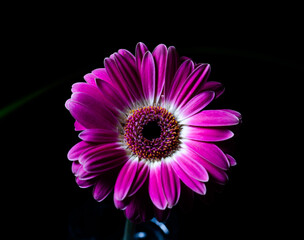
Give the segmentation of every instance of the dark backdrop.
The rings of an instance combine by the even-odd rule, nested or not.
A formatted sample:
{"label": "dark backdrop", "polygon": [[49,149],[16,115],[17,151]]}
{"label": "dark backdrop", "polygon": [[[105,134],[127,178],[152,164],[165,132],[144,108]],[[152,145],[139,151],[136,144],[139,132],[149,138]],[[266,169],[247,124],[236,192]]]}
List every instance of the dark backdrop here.
{"label": "dark backdrop", "polygon": [[63,103],[70,97],[70,86],[75,82],[83,81],[83,75],[98,67],[103,67],[103,59],[122,47],[134,53],[136,42],[143,41],[151,50],[159,43],[175,46],[180,55],[191,57],[197,62],[209,62],[212,68],[210,79],[225,84],[226,92],[211,106],[215,108],[230,108],[240,111],[244,116],[234,142],[234,155],[239,164],[231,170],[229,183],[208,204],[196,200],[194,210],[184,216],[178,208],[174,213],[170,224],[175,226],[179,239],[191,239],[184,236],[202,236],[195,239],[207,239],[213,237],[241,237],[246,240],[250,236],[260,237],[277,233],[293,233],[286,225],[291,219],[292,208],[299,197],[299,187],[295,184],[300,182],[299,157],[294,156],[296,138],[292,134],[301,132],[299,104],[302,93],[295,93],[302,88],[303,72],[303,57],[302,37],[297,26],[298,18],[288,20],[280,15],[274,17],[254,18],[255,14],[227,22],[225,18],[218,23],[213,19],[182,19],[178,21],[140,25],[140,20],[115,22],[112,18],[96,17],[92,19],[83,14],[69,15],[54,12],[47,15],[39,13],[32,18],[23,18],[15,25],[7,27],[4,48],[6,65],[1,83],[1,141],[3,217],[10,228],[7,228],[12,236],[19,234],[39,239],[68,239],[94,239],[115,232],[119,234],[124,223],[122,211],[115,210],[110,199],[99,205],[92,198],[91,189],[79,189],[70,170],[71,164],[66,157],[68,150],[79,140],[73,128],[73,120]]}

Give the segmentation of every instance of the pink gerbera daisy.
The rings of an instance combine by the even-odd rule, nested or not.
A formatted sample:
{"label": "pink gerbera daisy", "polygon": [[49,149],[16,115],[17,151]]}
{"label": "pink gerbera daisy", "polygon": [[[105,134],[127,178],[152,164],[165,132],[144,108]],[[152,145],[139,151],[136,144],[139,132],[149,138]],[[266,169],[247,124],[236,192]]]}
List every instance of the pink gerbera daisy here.
{"label": "pink gerbera daisy", "polygon": [[137,43],[135,56],[127,50],[121,49],[104,60],[104,68],[99,68],[84,76],[85,82],[75,83],[72,87],[72,96],[66,103],[66,107],[75,119],[75,131],[82,131],[78,136],[82,141],[73,146],[68,154],[68,159],[73,161],[72,170],[76,177],[76,181],[80,187],[85,188],[93,186],[93,196],[98,202],[103,200],[114,190],[114,203],[116,207],[125,211],[126,217],[135,222],[145,221],[155,216],[160,220],[167,217],[171,208],[178,203],[181,195],[193,192],[202,195],[206,194],[206,183],[211,179],[221,184],[225,183],[227,176],[226,171],[236,163],[233,157],[223,152],[215,143],[232,138],[233,132],[226,127],[238,124],[241,116],[237,111],[225,109],[219,110],[204,110],[209,103],[223,93],[224,89],[221,83],[207,80],[210,73],[210,64],[197,64],[187,57],[179,57],[174,47],[167,47],[161,43],[151,53],[143,43]]}

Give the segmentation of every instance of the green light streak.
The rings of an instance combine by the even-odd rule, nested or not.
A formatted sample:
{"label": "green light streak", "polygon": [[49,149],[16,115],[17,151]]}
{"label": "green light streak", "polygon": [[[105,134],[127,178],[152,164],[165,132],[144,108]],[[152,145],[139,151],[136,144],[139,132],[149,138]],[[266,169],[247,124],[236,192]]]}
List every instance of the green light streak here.
{"label": "green light streak", "polygon": [[1,109],[0,110],[0,120],[8,115],[28,102],[44,93],[45,92],[58,85],[58,82],[55,82],[32,93],[6,106]]}

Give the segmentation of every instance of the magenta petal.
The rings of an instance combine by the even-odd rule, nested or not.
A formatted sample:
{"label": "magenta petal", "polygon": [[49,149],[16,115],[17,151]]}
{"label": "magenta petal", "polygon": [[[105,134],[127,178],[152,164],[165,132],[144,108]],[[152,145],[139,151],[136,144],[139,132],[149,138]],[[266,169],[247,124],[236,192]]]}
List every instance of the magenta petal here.
{"label": "magenta petal", "polygon": [[222,111],[225,111],[230,113],[234,115],[238,118],[241,119],[242,117],[241,113],[238,112],[234,110],[228,109],[222,109]]}
{"label": "magenta petal", "polygon": [[208,91],[212,91],[215,92],[215,98],[217,98],[222,95],[225,90],[224,86],[220,83],[215,81],[209,81],[205,83],[204,83],[201,88],[200,88],[198,92]]}
{"label": "magenta petal", "polygon": [[82,165],[77,161],[73,161],[72,164],[72,172],[76,177],[77,175],[77,173],[80,168],[82,168]]}
{"label": "magenta petal", "polygon": [[81,154],[86,150],[87,150],[92,147],[92,145],[86,142],[82,141],[78,143],[72,147],[69,151],[67,156],[69,160],[73,161],[78,160]]}
{"label": "magenta petal", "polygon": [[106,129],[108,128],[113,129],[115,125],[102,121],[104,120],[104,116],[103,116],[99,113],[95,112],[94,109],[91,109],[86,106],[81,104],[77,102],[72,102],[71,100],[70,105],[70,109],[69,109],[71,114],[80,124],[86,128],[101,128]]}
{"label": "magenta petal", "polygon": [[94,76],[94,82],[96,78],[103,80],[110,83],[112,82],[105,68],[100,68],[96,69],[92,71],[92,75]]}
{"label": "magenta petal", "polygon": [[[95,79],[95,84],[94,86],[86,83],[76,83],[72,85],[72,92],[75,93],[83,93],[88,95],[92,97],[97,101],[95,102],[103,103],[101,104],[105,106],[104,107],[115,113],[116,112],[112,110],[116,107],[113,105],[115,102],[115,101],[111,99],[111,101],[107,101],[109,97],[105,95],[105,91],[101,91],[97,83],[100,83],[100,81],[104,82],[108,85],[111,85],[103,80],[99,79]],[[71,97],[73,98],[74,101],[75,95]],[[119,104],[120,104],[119,102],[116,106]],[[78,96],[78,95],[75,96],[79,97]]]}
{"label": "magenta petal", "polygon": [[77,177],[76,178],[76,182],[80,188],[87,188],[93,186],[96,181],[96,179],[82,180]]}
{"label": "magenta petal", "polygon": [[139,223],[148,220],[147,218],[146,220],[146,204],[145,204],[143,199],[140,198],[142,197],[135,197],[134,199],[133,197],[125,210],[125,214],[127,218],[131,221],[135,223]]}
{"label": "magenta petal", "polygon": [[219,147],[218,148],[215,144],[203,142],[188,140],[184,142],[188,147],[197,153],[197,154],[216,166],[226,171],[229,167],[229,162],[226,156]]}
{"label": "magenta petal", "polygon": [[144,94],[147,101],[151,104],[153,104],[154,100],[155,92],[155,65],[154,60],[152,55],[149,51],[144,54],[142,62],[141,75],[142,85]]}
{"label": "magenta petal", "polygon": [[150,166],[149,188],[149,194],[152,201],[155,206],[159,209],[164,210],[167,206],[167,201],[164,192],[162,184],[161,173],[161,163],[159,162],[152,162]]}
{"label": "magenta petal", "polygon": [[183,183],[187,186],[192,190],[197,193],[201,195],[205,195],[206,191],[206,187],[204,183],[193,178],[182,169],[177,163],[178,160],[174,159],[174,156],[173,159],[170,163],[176,173]]}
{"label": "magenta petal", "polygon": [[149,168],[148,163],[143,161],[139,161],[138,165],[138,169],[132,185],[129,191],[128,195],[129,197],[134,195],[142,186],[145,182],[149,174]]}
{"label": "magenta petal", "polygon": [[209,174],[214,180],[216,182],[219,184],[225,184],[228,180],[228,176],[226,172],[225,171],[218,168],[217,168],[211,164],[205,163],[205,165],[204,165],[207,170]]}
{"label": "magenta petal", "polygon": [[114,187],[114,183],[112,179],[114,177],[109,174],[105,174],[107,175],[101,175],[97,181],[97,182],[94,187],[93,192],[93,196],[95,200],[99,201],[99,202],[104,200],[112,191]]}
{"label": "magenta petal", "polygon": [[93,97],[85,93],[73,93],[71,100],[69,103],[69,110],[73,117],[82,125],[87,128],[100,128],[104,129],[113,128],[117,121],[116,117],[106,108],[102,102],[97,100]]}
{"label": "magenta petal", "polygon": [[174,171],[169,163],[163,162],[162,162],[161,166],[162,182],[163,188],[166,198],[168,202],[168,207],[171,208],[175,205],[176,205],[179,199],[180,195],[180,190],[181,192],[180,185],[180,180]]}
{"label": "magenta petal", "polygon": [[141,71],[141,69],[142,61],[143,57],[148,50],[147,46],[144,43],[140,42],[136,45],[136,53],[135,51],[136,61],[137,70],[140,74]]}
{"label": "magenta petal", "polygon": [[171,88],[173,83],[173,79],[178,68],[179,68],[180,64],[179,57],[177,52],[174,46],[170,46],[168,49],[168,53],[166,69],[165,90],[164,88],[165,94],[166,95],[167,95],[171,92]]}
{"label": "magenta petal", "polygon": [[95,82],[95,80],[96,76],[94,74],[90,73],[89,73],[85,75],[84,78],[87,83],[94,86],[96,85]]}
{"label": "magenta petal", "polygon": [[152,202],[151,202],[147,193],[147,189],[142,190],[144,191],[140,191],[130,199],[129,203],[126,208],[125,211],[126,217],[132,221],[136,223],[144,222],[147,221],[152,218],[153,214],[153,209]]}
{"label": "magenta petal", "polygon": [[180,123],[193,126],[212,127],[229,126],[238,124],[240,119],[233,114],[224,110],[205,110],[189,118],[182,121]]}
{"label": "magenta petal", "polygon": [[[164,222],[168,219],[169,215],[170,217],[171,209],[168,209],[168,208],[164,210],[161,210],[157,208],[154,208],[154,212],[156,219],[160,222]],[[155,219],[150,220],[153,221],[155,221]]]}
{"label": "magenta petal", "polygon": [[135,60],[134,58],[130,57],[128,53],[124,51],[119,51],[123,54],[115,54],[114,57],[115,61],[125,80],[128,84],[129,85],[129,89],[133,96],[137,99],[141,99],[142,95],[142,91],[141,82],[137,73],[136,67]]}
{"label": "magenta petal", "polygon": [[180,66],[176,72],[174,77],[172,81],[172,85],[170,87],[169,92],[167,88],[166,93],[166,99],[172,100],[174,103],[175,101],[182,89],[182,88],[186,82],[187,77],[188,77],[193,70],[194,68],[194,63],[190,60],[186,60],[188,61],[183,62]]}
{"label": "magenta petal", "polygon": [[69,106],[70,100],[69,98],[65,103],[65,106],[67,110],[69,110]]}
{"label": "magenta petal", "polygon": [[133,97],[131,92],[130,90],[129,83],[125,80],[118,67],[114,60],[111,58],[107,58],[104,60],[104,64],[108,74],[110,77],[112,86],[114,86],[119,95],[121,95],[129,101],[127,102],[131,102],[133,101]]}
{"label": "magenta petal", "polygon": [[157,103],[163,91],[164,86],[165,82],[166,73],[167,61],[167,49],[165,45],[163,44],[159,44],[154,50],[152,54],[154,58],[155,62],[156,72],[156,82],[155,86],[156,92],[156,100],[155,100]]}
{"label": "magenta petal", "polygon": [[190,59],[190,60],[192,59],[186,56],[181,56],[180,59],[181,64],[182,63]]}
{"label": "magenta petal", "polygon": [[182,106],[186,104],[198,91],[201,85],[202,86],[206,81],[209,76],[211,68],[209,64],[200,64],[199,66],[195,68],[193,72],[189,75],[184,86],[183,87],[181,92],[176,100],[176,104]]}
{"label": "magenta petal", "polygon": [[81,180],[87,180],[99,177],[100,175],[100,173],[90,173],[84,170],[83,166],[80,167],[76,175],[75,173],[75,177],[76,176]]}
{"label": "magenta petal", "polygon": [[106,104],[106,105],[114,110],[116,109],[123,110],[128,106],[130,105],[130,103],[128,99],[123,96],[125,95],[119,95],[114,87],[109,83],[105,81],[100,79],[96,79],[96,84],[102,94],[103,100]]}
{"label": "magenta petal", "polygon": [[195,159],[195,161],[199,162],[207,171],[210,177],[211,176],[217,183],[221,184],[225,184],[227,182],[228,178],[228,177],[225,171],[215,166],[199,155],[194,151],[191,149],[190,148],[188,154],[191,155],[192,159]]}
{"label": "magenta petal", "polygon": [[[111,152],[112,151],[114,155],[117,151],[124,151],[119,144],[120,143],[115,142],[113,143],[104,143],[96,145],[92,145],[92,147],[87,149],[86,151],[83,151],[79,158],[79,162],[82,164],[83,164],[89,159],[97,154],[98,154],[101,156],[103,156],[103,151],[107,151]],[[121,152],[121,155],[123,155],[123,152]],[[125,155],[125,152],[124,153]]]}
{"label": "magenta petal", "polygon": [[123,200],[117,200],[114,196],[113,198],[114,204],[116,208],[121,210],[125,210],[130,203],[131,198],[130,200],[130,198],[126,198]]}
{"label": "magenta petal", "polygon": [[181,108],[180,107],[180,111],[179,115],[182,117],[180,117],[180,121],[181,121],[194,115],[201,111],[214,99],[215,93],[211,91],[205,91],[207,92],[203,92],[195,96],[187,103]]}
{"label": "magenta petal", "polygon": [[119,54],[125,57],[127,61],[135,65],[136,64],[135,62],[136,60],[134,55],[129,51],[125,49],[119,49],[118,52]]}
{"label": "magenta petal", "polygon": [[[84,164],[84,168],[87,172],[92,173],[100,173],[109,171],[117,168],[122,166],[127,160],[127,157],[125,156],[121,156],[113,159],[114,160],[107,159],[103,161],[102,157],[98,159],[92,158],[96,161],[88,161]],[[110,155],[108,152],[104,154]]]}
{"label": "magenta petal", "polygon": [[199,127],[185,126],[183,130],[183,137],[187,139],[195,140],[199,141],[212,142],[223,141],[229,139],[233,137],[233,132],[227,129],[219,128],[211,128]]}
{"label": "magenta petal", "polygon": [[87,94],[93,97],[97,100],[102,100],[101,98],[101,94],[98,88],[95,86],[87,84],[87,83],[80,82],[72,85],[72,89],[71,89],[73,93],[78,92],[82,92]]}
{"label": "magenta petal", "polygon": [[85,170],[88,172],[95,173],[108,171],[109,169],[113,169],[118,167],[124,164],[127,160],[127,158],[125,150],[121,148],[118,144],[112,143],[107,143],[109,144],[104,144],[96,147],[93,149],[91,149],[82,153],[79,160],[83,165]]}
{"label": "magenta petal", "polygon": [[75,129],[75,131],[81,131],[87,129],[85,127],[81,125],[78,121],[75,121],[74,125]]}
{"label": "magenta petal", "polygon": [[135,176],[137,171],[138,165],[138,159],[137,157],[135,158],[130,158],[130,160],[128,160],[122,168],[117,178],[116,183],[114,189],[114,198],[118,200],[123,200],[127,195],[133,182]]}
{"label": "magenta petal", "polygon": [[203,182],[207,182],[209,179],[209,177],[207,172],[203,165],[196,161],[196,160],[191,153],[191,152],[188,151],[188,152],[178,154],[175,157],[176,162],[184,172],[193,178],[199,181]]}
{"label": "magenta petal", "polygon": [[138,208],[137,204],[136,199],[131,199],[130,203],[129,203],[125,209],[125,214],[127,218],[128,219],[132,221],[133,222],[135,222],[135,219],[139,217],[138,211],[137,207]]}
{"label": "magenta petal", "polygon": [[237,162],[236,161],[231,155],[227,154],[226,155],[229,161],[231,166],[233,166],[237,165]]}
{"label": "magenta petal", "polygon": [[79,138],[83,140],[83,141],[97,143],[105,143],[118,141],[118,134],[116,131],[104,129],[87,129],[85,130],[79,134]]}

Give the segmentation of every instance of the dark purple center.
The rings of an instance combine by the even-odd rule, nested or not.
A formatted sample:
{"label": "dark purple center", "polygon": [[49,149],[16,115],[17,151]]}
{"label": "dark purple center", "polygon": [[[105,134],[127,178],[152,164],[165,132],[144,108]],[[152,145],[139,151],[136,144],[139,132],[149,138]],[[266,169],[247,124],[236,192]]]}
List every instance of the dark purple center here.
{"label": "dark purple center", "polygon": [[150,122],[149,122],[144,126],[143,127],[142,133],[143,137],[151,141],[152,140],[160,137],[161,133],[161,128],[158,124],[157,121],[152,121]]}

